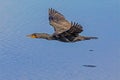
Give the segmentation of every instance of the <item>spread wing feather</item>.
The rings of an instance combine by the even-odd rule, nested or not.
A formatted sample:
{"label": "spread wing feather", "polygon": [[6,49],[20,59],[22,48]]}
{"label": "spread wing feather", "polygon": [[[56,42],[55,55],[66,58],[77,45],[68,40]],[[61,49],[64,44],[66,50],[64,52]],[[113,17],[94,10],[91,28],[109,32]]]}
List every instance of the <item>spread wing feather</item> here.
{"label": "spread wing feather", "polygon": [[74,22],[75,23],[71,22],[71,28],[67,31],[66,32],[73,34],[74,33],[78,33],[78,34],[82,32],[83,31],[83,27],[79,24]]}
{"label": "spread wing feather", "polygon": [[68,30],[60,34],[61,35],[66,37],[70,36],[68,37],[72,36],[70,37],[75,37],[79,35],[79,32],[80,34],[83,30],[83,28],[80,24],[73,22],[75,23],[71,22],[71,28]]}
{"label": "spread wing feather", "polygon": [[50,25],[52,25],[54,27],[55,33],[59,34],[66,31],[70,29],[71,25],[65,18],[63,15],[54,9],[50,8],[48,12],[49,12],[49,21]]}

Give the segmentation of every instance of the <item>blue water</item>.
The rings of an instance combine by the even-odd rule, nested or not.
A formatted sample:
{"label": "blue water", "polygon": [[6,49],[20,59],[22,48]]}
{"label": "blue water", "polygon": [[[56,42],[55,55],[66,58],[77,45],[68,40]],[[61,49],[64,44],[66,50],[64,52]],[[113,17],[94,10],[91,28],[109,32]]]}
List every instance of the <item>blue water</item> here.
{"label": "blue water", "polygon": [[[0,0],[0,80],[120,80],[120,75],[119,77],[120,71],[120,35],[119,37],[120,31],[119,25],[120,19],[120,0],[102,0],[98,1],[94,0],[90,1],[90,0],[53,0],[18,0],[20,1],[14,0]],[[26,35],[36,32],[43,32],[47,33],[52,34],[54,30],[49,24],[48,19],[48,8],[53,8],[57,10],[63,14],[69,21],[74,21],[79,23],[83,26],[84,30],[80,35],[91,36],[95,36],[100,39],[94,40],[84,41],[73,43],[64,43],[56,41],[49,41],[41,39],[35,39],[27,38]],[[85,67],[81,65],[93,65],[97,66],[93,68],[89,67]]]}

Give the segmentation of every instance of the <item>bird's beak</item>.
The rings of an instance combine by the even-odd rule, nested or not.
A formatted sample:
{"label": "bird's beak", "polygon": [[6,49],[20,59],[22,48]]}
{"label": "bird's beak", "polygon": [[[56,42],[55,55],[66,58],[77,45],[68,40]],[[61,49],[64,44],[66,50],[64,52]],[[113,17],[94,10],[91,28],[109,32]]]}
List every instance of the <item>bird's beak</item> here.
{"label": "bird's beak", "polygon": [[36,36],[31,34],[30,34],[28,35],[27,36],[27,37],[32,38],[36,38]]}
{"label": "bird's beak", "polygon": [[26,35],[27,37],[31,37],[31,35]]}

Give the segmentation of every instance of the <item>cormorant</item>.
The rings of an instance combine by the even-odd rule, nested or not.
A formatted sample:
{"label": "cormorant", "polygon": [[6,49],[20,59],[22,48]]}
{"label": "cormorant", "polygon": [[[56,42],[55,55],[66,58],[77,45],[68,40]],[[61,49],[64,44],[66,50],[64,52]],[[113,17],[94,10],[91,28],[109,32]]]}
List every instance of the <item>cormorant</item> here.
{"label": "cormorant", "polygon": [[26,36],[33,38],[41,38],[49,40],[56,40],[64,42],[73,42],[80,41],[84,40],[97,39],[97,37],[88,37],[79,35],[79,32],[80,34],[83,30],[83,27],[79,24],[74,22],[70,22],[64,18],[66,17],[62,16],[64,15],[60,13],[54,9],[50,8],[48,11],[49,17],[49,24],[53,27],[55,32],[52,34],[51,35],[46,33],[34,33]]}

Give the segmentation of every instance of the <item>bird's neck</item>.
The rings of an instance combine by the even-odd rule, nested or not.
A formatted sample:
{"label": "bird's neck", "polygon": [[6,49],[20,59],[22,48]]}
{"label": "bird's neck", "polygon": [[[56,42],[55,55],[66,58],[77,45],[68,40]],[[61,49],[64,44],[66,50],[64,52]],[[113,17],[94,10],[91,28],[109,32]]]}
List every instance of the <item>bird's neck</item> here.
{"label": "bird's neck", "polygon": [[37,35],[37,38],[47,39],[48,40],[53,40],[54,38],[53,39],[52,35],[45,33],[37,33],[36,37]]}

